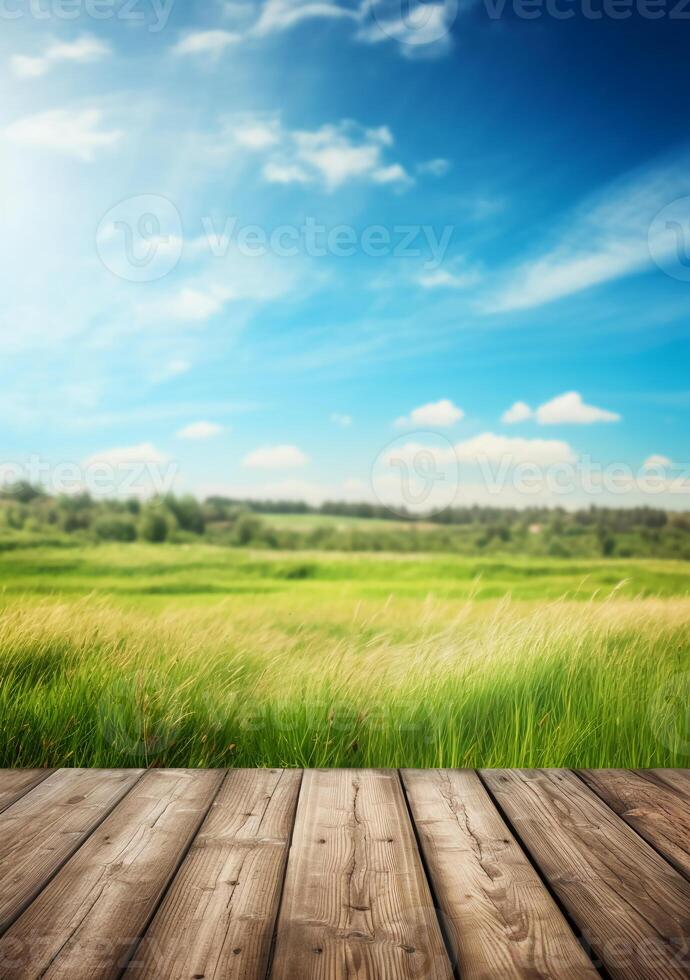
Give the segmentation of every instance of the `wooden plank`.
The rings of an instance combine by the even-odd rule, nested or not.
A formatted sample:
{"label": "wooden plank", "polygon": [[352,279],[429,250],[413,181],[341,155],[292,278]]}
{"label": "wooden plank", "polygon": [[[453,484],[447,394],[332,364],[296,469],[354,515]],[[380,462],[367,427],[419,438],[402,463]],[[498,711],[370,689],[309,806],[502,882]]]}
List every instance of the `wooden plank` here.
{"label": "wooden plank", "polygon": [[207,812],[224,775],[221,771],[160,770],[149,770],[0,940],[0,976],[5,980],[41,977],[68,980],[107,980],[118,977],[151,918]]}
{"label": "wooden plank", "polygon": [[581,770],[580,775],[601,798],[682,873],[690,879],[690,780],[686,790],[668,779],[665,770],[607,770]]}
{"label": "wooden plank", "polygon": [[687,978],[688,974],[688,938],[690,934],[690,885],[573,773],[566,770],[503,770],[481,770],[482,777],[557,895],[612,978]]}
{"label": "wooden plank", "polygon": [[676,769],[662,768],[647,770],[639,770],[646,772],[651,772],[656,774],[671,786],[686,796],[690,793],[690,769],[674,768]]}
{"label": "wooden plank", "polygon": [[301,771],[259,770],[230,771],[176,878],[126,972],[146,980],[186,980],[191,977],[222,977],[228,980],[263,980],[266,973],[301,779]]}
{"label": "wooden plank", "polygon": [[52,773],[54,769],[0,769],[0,814]]}
{"label": "wooden plank", "polygon": [[279,922],[271,976],[276,980],[439,980],[450,980],[452,974],[426,879],[423,871],[397,772],[378,770],[318,770],[304,773]]}
{"label": "wooden plank", "polygon": [[462,980],[478,980],[489,977],[518,978],[551,977],[575,980],[599,976],[550,894],[504,822],[476,773],[470,770],[402,770],[403,781],[433,887],[443,914],[449,940]]}
{"label": "wooden plank", "polygon": [[141,770],[99,770],[63,769],[52,774],[0,815],[0,935],[6,930],[139,778]]}

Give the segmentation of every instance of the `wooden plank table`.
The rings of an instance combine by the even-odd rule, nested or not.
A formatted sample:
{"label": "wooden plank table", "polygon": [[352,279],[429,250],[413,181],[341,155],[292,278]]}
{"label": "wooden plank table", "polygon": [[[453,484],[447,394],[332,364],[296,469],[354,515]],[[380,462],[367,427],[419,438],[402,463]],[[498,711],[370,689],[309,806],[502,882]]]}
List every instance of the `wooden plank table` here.
{"label": "wooden plank table", "polygon": [[213,770],[65,770],[0,771],[0,979],[5,980],[132,978],[175,980],[483,980],[487,978],[690,978],[690,773],[686,770]]}

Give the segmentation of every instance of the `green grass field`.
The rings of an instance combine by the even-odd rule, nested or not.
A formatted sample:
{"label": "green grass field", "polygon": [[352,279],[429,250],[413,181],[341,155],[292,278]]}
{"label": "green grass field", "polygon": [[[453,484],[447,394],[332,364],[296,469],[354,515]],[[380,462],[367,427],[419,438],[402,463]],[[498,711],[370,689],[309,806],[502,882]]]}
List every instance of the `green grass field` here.
{"label": "green grass field", "polygon": [[690,566],[679,561],[577,560],[265,552],[197,545],[112,545],[94,547],[26,548],[0,553],[0,765],[171,765],[642,766],[687,765],[690,754],[688,703],[690,692]]}

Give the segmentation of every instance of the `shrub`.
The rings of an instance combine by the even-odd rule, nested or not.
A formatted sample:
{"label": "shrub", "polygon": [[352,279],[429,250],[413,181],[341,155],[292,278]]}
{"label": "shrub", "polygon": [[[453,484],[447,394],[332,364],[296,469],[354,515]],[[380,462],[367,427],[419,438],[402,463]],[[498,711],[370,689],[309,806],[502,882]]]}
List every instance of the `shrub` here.
{"label": "shrub", "polygon": [[127,518],[114,515],[110,516],[103,516],[96,521],[93,528],[96,535],[99,539],[104,540],[119,541],[123,542],[136,540],[137,536],[136,528],[133,522]]}
{"label": "shrub", "polygon": [[144,512],[140,521],[139,528],[139,534],[142,539],[154,543],[159,543],[165,541],[168,535],[169,528],[167,519],[163,513],[158,510],[149,509]]}

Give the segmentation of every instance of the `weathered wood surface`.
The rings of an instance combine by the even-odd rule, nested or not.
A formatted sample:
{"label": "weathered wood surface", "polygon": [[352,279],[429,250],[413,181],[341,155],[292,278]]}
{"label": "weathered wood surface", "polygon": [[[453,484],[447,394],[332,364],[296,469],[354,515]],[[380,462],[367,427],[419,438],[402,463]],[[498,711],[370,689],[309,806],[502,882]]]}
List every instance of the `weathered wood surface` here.
{"label": "weathered wood surface", "polygon": [[53,770],[47,769],[36,769],[16,770],[0,769],[0,814],[35,786],[50,775]]}
{"label": "weathered wood surface", "polygon": [[686,780],[686,784],[674,777],[672,771],[660,769],[647,771],[633,770],[608,770],[581,770],[580,775],[599,796],[686,877],[690,878],[690,779]]}
{"label": "weathered wood surface", "polygon": [[214,771],[149,770],[137,784],[0,940],[0,975],[4,979],[34,977],[68,980],[79,978],[118,978],[121,972],[205,816],[221,783],[222,773]]}
{"label": "weathered wood surface", "polygon": [[162,980],[499,980],[587,980],[598,975],[635,980],[690,977],[690,882],[687,878],[690,817],[690,773],[686,770],[481,770],[228,770],[59,770],[53,773],[0,771],[0,967],[0,980],[110,980],[117,977]]}
{"label": "weathered wood surface", "polygon": [[190,977],[255,978],[265,977],[301,778],[299,771],[256,771],[238,770],[229,773],[188,854],[129,968],[140,977],[185,980]]}
{"label": "weathered wood surface", "polygon": [[612,977],[688,978],[688,940],[690,936],[690,884],[620,818],[573,773],[565,770],[484,770],[482,776],[541,871],[583,933],[585,940]]}
{"label": "weathered wood surface", "polygon": [[552,975],[564,980],[599,976],[565,919],[504,822],[475,772],[468,770],[403,770],[402,776],[422,848],[458,962],[460,976],[469,980],[486,977],[529,978]]}
{"label": "weathered wood surface", "polygon": [[33,792],[20,798],[0,816],[0,934],[4,932],[135,783],[142,772],[135,770],[65,770],[54,773],[37,785]]}
{"label": "weathered wood surface", "polygon": [[427,881],[424,875],[397,772],[381,770],[322,770],[305,772],[277,932],[272,977],[276,980],[356,980],[379,977],[451,980],[452,974]]}

